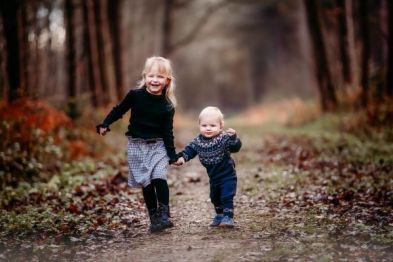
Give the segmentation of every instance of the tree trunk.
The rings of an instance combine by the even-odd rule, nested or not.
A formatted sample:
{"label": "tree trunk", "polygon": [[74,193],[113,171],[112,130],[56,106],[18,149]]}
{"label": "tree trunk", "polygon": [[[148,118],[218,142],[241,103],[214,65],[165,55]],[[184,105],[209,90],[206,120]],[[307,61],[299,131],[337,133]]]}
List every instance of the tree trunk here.
{"label": "tree trunk", "polygon": [[124,48],[123,44],[124,42],[122,28],[122,13],[121,11],[123,7],[123,0],[108,0],[108,5],[109,17],[111,32],[111,38],[113,42],[113,49],[115,76],[116,84],[117,100],[121,99],[124,95],[125,91],[123,71],[124,65],[123,58]]}
{"label": "tree trunk", "polygon": [[321,26],[320,17],[319,2],[312,0],[304,0],[306,10],[307,20],[308,25],[312,42],[316,71],[316,75],[319,88],[322,110],[326,111],[330,111],[336,109],[337,105],[337,101],[333,84],[332,83],[331,75],[328,62],[326,48]]}
{"label": "tree trunk", "polygon": [[54,93],[55,79],[56,78],[51,75],[48,74],[48,72],[53,72],[56,67],[55,60],[54,62],[55,54],[52,48],[52,34],[50,28],[50,18],[53,8],[52,4],[47,2],[46,1],[45,6],[48,10],[48,14],[45,19],[45,28],[49,33],[48,40],[46,44],[45,52],[46,60],[45,67],[42,69],[43,71],[41,75],[43,80],[44,84],[40,89],[40,90],[42,94],[46,94],[51,97]]}
{"label": "tree trunk", "polygon": [[374,80],[372,85],[376,88],[372,90],[372,98],[381,102],[385,88],[385,82],[384,75],[386,59],[386,45],[387,41],[384,35],[386,31],[386,27],[387,21],[385,8],[383,0],[375,0],[369,4],[373,5],[368,8],[370,13],[369,15],[371,19],[369,31],[370,33],[369,37],[370,41],[370,58],[373,62],[373,66],[372,77]]}
{"label": "tree trunk", "polygon": [[389,0],[387,1],[388,9],[388,56],[387,77],[386,81],[387,85],[387,95],[391,97],[393,96],[393,1]]}
{"label": "tree trunk", "polygon": [[17,98],[17,93],[18,89],[20,86],[20,56],[19,52],[20,52],[18,37],[18,15],[20,7],[20,1],[0,1],[2,15],[6,42],[7,58],[7,70],[8,74],[9,86],[8,99],[11,101]]}
{"label": "tree trunk", "polygon": [[99,57],[97,35],[97,28],[95,14],[95,2],[92,0],[85,1],[83,6],[84,10],[84,15],[86,27],[85,39],[88,52],[88,64],[90,84],[90,88],[92,95],[92,102],[95,107],[103,105],[104,99],[102,82],[99,64]]}
{"label": "tree trunk", "polygon": [[68,86],[67,91],[69,102],[71,116],[73,116],[71,112],[75,108],[76,88],[76,55],[75,36],[74,27],[75,29],[74,18],[74,7],[73,0],[65,0],[65,10],[66,30],[66,34],[67,56],[66,60],[67,64]]}
{"label": "tree trunk", "polygon": [[[31,26],[31,30],[35,35],[34,50],[30,45],[28,49],[29,55],[29,60],[28,69],[29,75],[29,81],[28,88],[29,86],[28,95],[30,96],[39,97],[39,91],[40,87],[39,82],[41,74],[44,69],[42,67],[42,62],[43,58],[42,53],[42,47],[40,47],[40,35],[43,29],[42,26],[43,23],[37,19],[42,20],[44,18],[37,18],[36,14],[38,10],[39,6],[37,2],[31,2],[29,7],[27,10],[28,24],[30,29]],[[29,34],[27,31],[27,35]]]}
{"label": "tree trunk", "polygon": [[369,60],[370,56],[369,31],[368,14],[368,0],[359,1],[359,19],[361,35],[362,50],[361,53],[361,79],[362,93],[361,102],[363,107],[366,107],[368,103],[369,79]]}
{"label": "tree trunk", "polygon": [[168,56],[172,51],[171,39],[172,33],[172,12],[174,8],[174,0],[165,0],[164,11],[164,15],[163,20],[164,18],[163,25],[163,48],[162,48],[164,56]]}
{"label": "tree trunk", "polygon": [[352,7],[351,0],[337,0],[337,3],[340,9],[340,12],[338,17],[339,29],[339,40],[340,54],[342,65],[342,72],[344,83],[348,85],[352,85],[354,81],[354,61],[355,57],[354,53],[355,49],[354,40],[353,28]]}
{"label": "tree trunk", "polygon": [[113,61],[112,47],[110,35],[109,31],[108,16],[108,9],[106,1],[97,1],[95,6],[96,10],[97,29],[97,33],[99,49],[100,58],[99,63],[101,71],[103,81],[104,95],[105,93],[104,100],[105,104],[111,104],[117,101],[117,98],[115,84],[115,77]]}
{"label": "tree trunk", "polygon": [[2,99],[7,100],[8,98],[9,87],[9,83],[7,71],[7,57],[6,42],[3,18],[1,12],[0,13],[0,99]]}
{"label": "tree trunk", "polygon": [[28,69],[29,65],[29,47],[27,38],[28,34],[27,23],[28,25],[27,19],[26,8],[27,2],[21,2],[20,6],[17,13],[18,27],[18,31],[17,29],[18,34],[19,50],[19,59],[20,85],[18,89],[18,96],[22,96],[27,94],[28,89],[29,75]]}

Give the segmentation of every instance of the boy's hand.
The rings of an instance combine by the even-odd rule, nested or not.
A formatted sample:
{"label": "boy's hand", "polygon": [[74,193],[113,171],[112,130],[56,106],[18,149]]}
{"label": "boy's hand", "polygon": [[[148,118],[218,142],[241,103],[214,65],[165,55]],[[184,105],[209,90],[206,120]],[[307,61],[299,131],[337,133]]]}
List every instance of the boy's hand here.
{"label": "boy's hand", "polygon": [[230,128],[229,127],[226,131],[226,133],[229,133],[227,134],[231,136],[236,135],[236,131],[234,129]]}

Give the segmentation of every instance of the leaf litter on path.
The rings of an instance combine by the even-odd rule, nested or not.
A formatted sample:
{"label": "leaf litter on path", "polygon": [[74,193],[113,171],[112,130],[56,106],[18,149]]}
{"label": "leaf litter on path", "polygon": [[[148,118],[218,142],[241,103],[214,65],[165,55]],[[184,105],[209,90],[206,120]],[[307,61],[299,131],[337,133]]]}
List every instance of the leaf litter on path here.
{"label": "leaf litter on path", "polygon": [[[168,179],[171,195],[171,211],[175,227],[158,234],[148,234],[148,220],[140,190],[128,189],[126,183],[126,163],[112,174],[84,181],[68,192],[32,192],[23,198],[11,200],[2,212],[0,258],[19,260],[29,257],[34,260],[49,259],[100,261],[127,261],[131,258],[137,261],[270,261],[293,260],[355,260],[388,261],[392,254],[392,217],[392,167],[386,162],[380,163],[350,160],[346,155],[351,153],[351,149],[342,140],[337,150],[332,146],[320,147],[319,142],[304,136],[273,134],[262,137],[249,137],[245,139],[242,151],[234,156],[237,162],[238,188],[235,204],[235,230],[209,228],[209,223],[214,214],[209,198],[208,177],[196,159],[179,168],[170,168]],[[31,209],[36,210],[25,218],[30,225],[18,219]],[[42,216],[44,210],[50,210],[46,218]],[[53,221],[46,224],[41,221]],[[323,143],[331,143],[325,139]]]}

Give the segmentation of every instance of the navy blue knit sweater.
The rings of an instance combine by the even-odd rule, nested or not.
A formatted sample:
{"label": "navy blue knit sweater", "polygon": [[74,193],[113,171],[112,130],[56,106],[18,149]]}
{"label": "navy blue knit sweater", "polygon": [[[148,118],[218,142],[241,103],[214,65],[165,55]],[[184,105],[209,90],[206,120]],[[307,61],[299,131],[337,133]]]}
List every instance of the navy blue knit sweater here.
{"label": "navy blue knit sweater", "polygon": [[187,145],[183,151],[179,153],[179,157],[182,156],[187,162],[198,155],[201,163],[206,169],[209,176],[210,182],[212,184],[218,184],[222,182],[236,177],[235,164],[234,160],[231,158],[230,153],[234,153],[239,151],[242,144],[240,140],[236,135],[230,135],[223,132],[213,138],[207,138],[201,135],[194,138],[192,142]]}

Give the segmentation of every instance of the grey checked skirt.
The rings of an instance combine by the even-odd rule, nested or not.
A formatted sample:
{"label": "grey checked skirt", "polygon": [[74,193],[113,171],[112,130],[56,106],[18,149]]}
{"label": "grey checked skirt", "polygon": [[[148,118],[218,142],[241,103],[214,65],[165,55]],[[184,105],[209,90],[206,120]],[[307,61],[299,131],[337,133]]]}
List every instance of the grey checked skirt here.
{"label": "grey checked skirt", "polygon": [[166,177],[168,166],[169,157],[168,156],[162,139],[156,139],[156,141],[152,143],[151,141],[147,142],[145,140],[138,138],[133,138],[128,135],[128,145],[127,149],[129,170],[128,185],[131,187],[145,187],[150,184],[152,179],[157,179],[157,178],[166,180]]}

